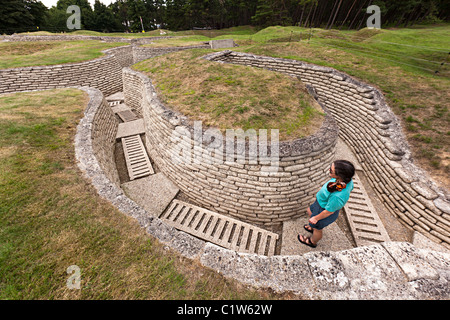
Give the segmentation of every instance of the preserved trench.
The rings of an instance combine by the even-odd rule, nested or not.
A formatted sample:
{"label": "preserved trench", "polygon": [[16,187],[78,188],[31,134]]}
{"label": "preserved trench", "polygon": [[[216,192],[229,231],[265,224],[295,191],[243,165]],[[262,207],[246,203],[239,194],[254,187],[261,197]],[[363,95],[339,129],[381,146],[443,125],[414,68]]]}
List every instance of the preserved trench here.
{"label": "preserved trench", "polygon": [[[313,136],[288,142],[279,142],[280,171],[268,174],[260,170],[268,163],[249,164],[228,163],[218,166],[200,164],[185,166],[171,163],[170,135],[174,130],[193,132],[185,117],[170,110],[160,102],[149,78],[127,67],[137,62],[164,53],[192,48],[144,48],[133,45],[107,50],[105,57],[86,62],[66,65],[0,70],[0,93],[68,87],[77,87],[89,93],[90,102],[80,123],[75,141],[75,148],[79,167],[92,182],[100,194],[126,214],[136,218],[148,232],[182,254],[239,281],[259,287],[269,287],[277,291],[293,291],[311,298],[356,299],[420,299],[424,298],[445,299],[449,298],[450,261],[448,252],[450,216],[448,195],[429,180],[424,172],[412,164],[408,147],[397,119],[386,104],[382,95],[378,90],[336,70],[292,60],[271,58],[230,51],[215,52],[203,58],[220,63],[233,63],[268,69],[297,77],[305,83],[328,115],[321,129]],[[337,143],[348,145],[360,170],[357,174],[388,186],[376,194],[389,210],[422,241],[394,242],[355,233],[357,229],[386,236],[382,222],[364,213],[377,211],[367,198],[364,186],[359,179],[354,198],[345,209],[348,227],[353,231],[354,243],[340,248],[321,249],[306,253],[295,251],[295,244],[290,244],[283,229],[295,230],[302,222],[305,207],[312,200],[319,185],[327,179],[326,171],[335,157]],[[151,170],[139,177],[140,168],[127,167],[129,172],[136,169],[139,175],[123,184],[116,166],[116,143],[122,147],[127,166],[133,162],[135,150]],[[198,230],[205,230],[215,222],[218,231],[221,216],[223,225],[234,227],[219,234],[219,239],[200,235]],[[175,216],[187,221],[190,213],[192,218],[190,226],[176,225]],[[156,199],[146,208],[147,201],[138,198],[139,193]],[[251,234],[257,237],[244,243],[242,239]],[[146,187],[142,193],[142,185],[129,184],[141,180]],[[165,201],[156,195],[161,193],[169,196]],[[432,250],[422,244],[432,240]],[[273,251],[277,240],[280,245],[278,252]],[[9,39],[30,41],[30,37],[22,39]],[[289,226],[276,229],[279,224]],[[332,245],[337,239],[329,239]],[[188,144],[193,148],[196,141]]]}

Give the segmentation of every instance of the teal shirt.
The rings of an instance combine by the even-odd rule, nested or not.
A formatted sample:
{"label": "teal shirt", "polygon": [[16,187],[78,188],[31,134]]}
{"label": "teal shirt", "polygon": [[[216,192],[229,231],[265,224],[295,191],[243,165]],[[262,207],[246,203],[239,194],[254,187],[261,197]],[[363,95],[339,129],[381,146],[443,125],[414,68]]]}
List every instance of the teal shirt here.
{"label": "teal shirt", "polygon": [[330,212],[334,212],[343,208],[346,203],[349,199],[350,193],[353,189],[353,179],[347,184],[346,188],[340,191],[336,191],[331,193],[327,190],[327,184],[330,182],[334,182],[337,180],[334,178],[325,183],[316,195],[316,199],[321,207]]}

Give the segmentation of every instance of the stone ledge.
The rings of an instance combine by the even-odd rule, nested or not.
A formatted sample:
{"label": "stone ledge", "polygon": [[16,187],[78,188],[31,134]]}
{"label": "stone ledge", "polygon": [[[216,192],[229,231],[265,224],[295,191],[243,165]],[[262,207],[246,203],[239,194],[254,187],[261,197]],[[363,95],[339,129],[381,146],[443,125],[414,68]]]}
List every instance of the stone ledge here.
{"label": "stone ledge", "polygon": [[[408,243],[389,242],[378,245],[363,247],[337,252],[318,252],[305,254],[301,256],[278,256],[266,257],[249,254],[234,252],[207,242],[200,258],[201,264],[218,271],[224,275],[249,285],[260,288],[271,288],[277,292],[290,291],[311,299],[450,299],[450,290],[448,281],[450,265],[450,255],[438,252],[425,253],[416,249],[417,259],[428,264],[430,273],[423,273],[410,280],[405,274],[411,271],[407,264],[397,265],[397,261],[407,260],[411,259],[406,252],[402,250],[406,247],[415,248]],[[433,255],[431,263],[426,262],[426,257]],[[390,252],[386,251],[385,246],[390,248]]]}

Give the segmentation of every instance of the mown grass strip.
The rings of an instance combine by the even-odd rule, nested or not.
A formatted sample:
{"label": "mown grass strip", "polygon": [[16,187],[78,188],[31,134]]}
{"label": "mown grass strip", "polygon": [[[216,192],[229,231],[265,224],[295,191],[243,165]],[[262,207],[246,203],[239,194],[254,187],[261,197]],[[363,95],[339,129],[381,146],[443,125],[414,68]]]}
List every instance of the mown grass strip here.
{"label": "mown grass strip", "polygon": [[[2,95],[0,99],[0,299],[239,299],[280,298],[268,292],[248,289],[233,281],[227,280],[213,271],[202,267],[199,262],[185,259],[165,247],[145,232],[133,219],[126,216],[96,194],[95,190],[81,174],[76,164],[73,147],[73,138],[77,124],[87,103],[87,95],[82,91],[70,89]],[[65,285],[69,276],[66,271],[71,264],[81,268],[81,290],[71,290]]]}
{"label": "mown grass strip", "polygon": [[84,40],[80,41],[42,41],[20,42],[0,42],[0,69],[17,68],[22,67],[48,65],[52,65],[81,62],[94,59],[103,56],[102,50],[125,45],[129,43],[105,43],[94,40]]}

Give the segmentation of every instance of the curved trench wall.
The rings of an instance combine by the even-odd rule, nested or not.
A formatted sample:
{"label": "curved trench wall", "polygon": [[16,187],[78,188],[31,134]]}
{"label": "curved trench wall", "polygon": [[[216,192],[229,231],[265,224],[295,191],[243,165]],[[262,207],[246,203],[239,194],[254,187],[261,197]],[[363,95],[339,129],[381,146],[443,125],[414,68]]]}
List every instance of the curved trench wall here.
{"label": "curved trench wall", "polygon": [[97,59],[78,63],[46,66],[38,66],[18,68],[4,69],[0,70],[0,94],[4,93],[33,90],[62,88],[72,86],[87,86],[97,88],[105,95],[109,95],[117,92],[122,91],[122,81],[121,72],[122,66],[133,64],[131,46],[104,50],[105,56]]}
{"label": "curved trench wall", "polygon": [[[195,126],[190,125],[187,118],[168,109],[161,103],[149,78],[143,74],[124,67],[123,74],[124,92],[126,104],[142,113],[144,119],[146,134],[146,145],[152,159],[164,174],[168,176],[194,202],[204,207],[256,224],[273,225],[303,215],[307,206],[311,203],[318,189],[328,178],[328,170],[335,153],[338,127],[332,117],[327,116],[318,132],[311,136],[289,142],[281,142],[278,146],[279,154],[278,171],[268,172],[273,163],[268,161],[266,157],[258,157],[254,162],[250,161],[247,152],[245,161],[226,161],[225,155],[218,163],[201,162],[197,163],[193,160],[196,155],[201,156],[202,149],[207,147],[209,140],[202,145],[196,144],[194,137]],[[192,161],[174,161],[180,142],[192,157]],[[222,137],[222,151],[224,155],[226,150],[226,137]],[[178,133],[183,136],[184,140],[172,139]],[[246,141],[245,149],[248,150],[250,141]]]}
{"label": "curved trench wall", "polygon": [[[90,101],[84,114],[92,112],[93,116],[90,129],[92,149],[106,177],[119,188],[120,186],[120,181],[115,161],[114,151],[115,149],[116,136],[118,128],[118,121],[110,106],[109,106],[102,93],[98,90],[82,88],[90,94]],[[90,110],[95,107],[95,112]]]}
{"label": "curved trench wall", "polygon": [[[121,91],[123,87],[122,78],[122,68],[130,66],[142,60],[171,52],[197,48],[209,48],[209,45],[190,46],[180,47],[165,47],[161,48],[141,47],[134,45],[130,45],[104,50],[105,56],[100,58],[84,62],[58,65],[44,66],[39,66],[4,69],[0,70],[0,94],[4,93],[34,90],[62,88],[70,86],[86,86],[99,89],[106,96]],[[84,36],[32,36],[24,37],[16,36],[20,41],[31,41],[44,40],[49,37],[55,40],[74,40],[73,37],[77,39]],[[156,38],[146,38],[140,40],[148,42]],[[97,40],[100,37],[90,37]],[[10,37],[10,39],[15,39],[16,37]]]}
{"label": "curved trench wall", "polygon": [[359,161],[369,179],[374,183],[374,188],[390,209],[404,224],[420,232],[435,241],[450,247],[450,207],[449,196],[445,190],[440,189],[430,181],[425,172],[412,164],[410,152],[406,141],[401,132],[401,127],[396,117],[386,103],[383,96],[377,89],[354,79],[343,73],[330,68],[322,67],[293,60],[273,58],[229,51],[225,51],[209,55],[205,58],[214,61],[246,65],[268,69],[299,77],[303,82],[314,87],[319,101],[323,103],[339,125],[339,133],[349,145]]}

